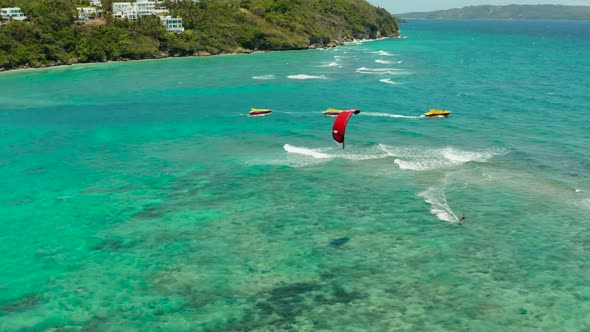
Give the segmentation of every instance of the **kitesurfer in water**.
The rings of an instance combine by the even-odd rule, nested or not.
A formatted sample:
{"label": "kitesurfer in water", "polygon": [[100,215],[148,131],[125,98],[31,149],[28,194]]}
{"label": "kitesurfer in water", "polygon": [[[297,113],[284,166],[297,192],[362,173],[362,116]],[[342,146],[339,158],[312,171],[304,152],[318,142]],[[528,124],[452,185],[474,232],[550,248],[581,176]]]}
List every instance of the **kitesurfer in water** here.
{"label": "kitesurfer in water", "polygon": [[462,214],[462,215],[458,224],[461,225],[464,223],[466,217],[465,214]]}

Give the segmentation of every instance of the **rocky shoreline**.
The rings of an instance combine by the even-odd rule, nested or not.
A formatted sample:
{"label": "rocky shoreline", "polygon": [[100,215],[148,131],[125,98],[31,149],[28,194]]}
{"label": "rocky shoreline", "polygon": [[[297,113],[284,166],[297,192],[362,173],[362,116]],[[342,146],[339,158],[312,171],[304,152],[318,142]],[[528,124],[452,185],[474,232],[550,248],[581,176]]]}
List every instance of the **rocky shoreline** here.
{"label": "rocky shoreline", "polygon": [[[120,62],[144,60],[152,60],[169,58],[209,56],[222,55],[247,54],[282,51],[301,50],[320,49],[333,48],[351,42],[360,41],[349,36],[341,40],[336,40],[325,43],[315,43],[303,48],[290,48],[269,50],[259,51],[261,50],[241,49],[230,51],[220,51],[216,53],[211,53],[204,51],[200,51],[196,52],[191,55],[184,55],[163,53],[139,59],[123,58],[118,58],[102,62],[80,62],[75,58],[71,59],[66,62],[58,61],[52,63],[44,64],[37,66],[32,66],[29,64],[12,68],[0,67],[0,72],[16,71],[21,70],[36,69],[83,64],[101,63],[110,62]],[[401,34],[396,34],[393,36],[361,39],[361,41],[375,40],[391,38],[404,38]]]}

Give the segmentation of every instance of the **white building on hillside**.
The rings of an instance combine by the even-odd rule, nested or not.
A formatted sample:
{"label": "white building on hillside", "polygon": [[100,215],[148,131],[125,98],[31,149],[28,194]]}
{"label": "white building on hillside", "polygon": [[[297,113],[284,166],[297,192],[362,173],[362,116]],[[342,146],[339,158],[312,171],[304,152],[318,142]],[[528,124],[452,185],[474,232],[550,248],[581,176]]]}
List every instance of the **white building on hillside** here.
{"label": "white building on hillside", "polygon": [[156,8],[156,1],[154,0],[137,0],[137,2],[135,2],[135,6],[137,11],[138,17],[141,17],[151,15],[157,15],[161,14],[169,12],[168,11],[168,9],[163,7],[161,8]]}
{"label": "white building on hillside", "polygon": [[170,16],[164,16],[169,10],[165,8],[156,8],[156,4],[164,1],[158,0],[137,0],[137,2],[114,2],[112,5],[112,11],[114,17],[123,19],[136,20],[137,18],[152,15],[160,16],[161,21],[168,31],[179,32],[185,32],[181,18],[173,18]]}
{"label": "white building on hillside", "polygon": [[77,8],[78,16],[78,20],[81,22],[85,22],[89,20],[94,19],[97,17],[97,9],[94,7],[79,7],[81,8]]}
{"label": "white building on hillside", "polygon": [[134,20],[137,19],[137,12],[134,5],[132,3],[128,2],[113,2],[112,5],[112,12],[114,17],[119,18],[126,18],[130,20]]}
{"label": "white building on hillside", "polygon": [[152,15],[160,15],[169,11],[165,8],[156,8],[156,0],[139,0],[136,2],[113,2],[112,7],[113,16],[119,18],[126,18],[132,20],[142,17]]}
{"label": "white building on hillside", "polygon": [[170,16],[161,16],[160,18],[162,23],[166,28],[168,31],[175,32],[184,32],[185,30],[182,24],[182,19],[180,18],[173,18]]}
{"label": "white building on hillside", "polygon": [[96,7],[102,7],[102,1],[100,0],[90,0],[90,5]]}
{"label": "white building on hillside", "polygon": [[2,8],[0,13],[3,19],[10,19],[14,20],[23,21],[27,18],[22,11],[20,7],[10,7],[6,8]]}

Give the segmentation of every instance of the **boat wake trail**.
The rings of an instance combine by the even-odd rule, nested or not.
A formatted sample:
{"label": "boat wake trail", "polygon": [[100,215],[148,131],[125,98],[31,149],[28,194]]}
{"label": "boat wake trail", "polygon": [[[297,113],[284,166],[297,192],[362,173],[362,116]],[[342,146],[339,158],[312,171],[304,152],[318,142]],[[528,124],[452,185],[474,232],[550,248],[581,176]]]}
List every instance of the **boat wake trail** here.
{"label": "boat wake trail", "polygon": [[413,116],[394,114],[389,113],[371,112],[361,112],[359,115],[365,116],[382,117],[398,118],[411,119],[417,119],[426,118],[423,116]]}
{"label": "boat wake trail", "polygon": [[430,212],[435,215],[436,215],[439,220],[448,222],[453,223],[457,223],[459,219],[454,212],[450,207],[447,201],[445,194],[444,187],[437,189],[433,187],[429,187],[426,191],[419,193],[418,196],[422,197],[426,203],[430,204],[431,208]]}

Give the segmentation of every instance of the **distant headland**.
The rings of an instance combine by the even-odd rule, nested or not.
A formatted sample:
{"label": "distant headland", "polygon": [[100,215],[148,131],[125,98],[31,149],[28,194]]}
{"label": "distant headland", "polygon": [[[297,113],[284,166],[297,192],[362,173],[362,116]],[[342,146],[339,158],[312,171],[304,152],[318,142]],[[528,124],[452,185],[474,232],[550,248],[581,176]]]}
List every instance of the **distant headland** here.
{"label": "distant headland", "polygon": [[166,57],[208,55],[333,47],[347,41],[358,39],[373,39],[399,36],[398,21],[384,9],[373,6],[364,0],[274,0],[201,0],[197,1],[149,0],[135,0],[128,2],[114,2],[110,0],[0,0],[1,13],[0,28],[0,70],[43,67],[81,63],[161,58]]}
{"label": "distant headland", "polygon": [[503,6],[483,5],[477,6],[467,6],[462,8],[425,12],[416,12],[396,14],[397,17],[405,18],[444,19],[537,19],[560,20],[590,20],[590,6],[543,5],[507,5]]}

